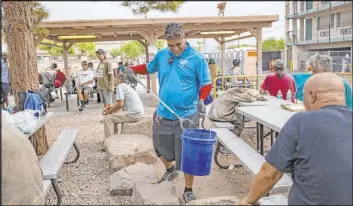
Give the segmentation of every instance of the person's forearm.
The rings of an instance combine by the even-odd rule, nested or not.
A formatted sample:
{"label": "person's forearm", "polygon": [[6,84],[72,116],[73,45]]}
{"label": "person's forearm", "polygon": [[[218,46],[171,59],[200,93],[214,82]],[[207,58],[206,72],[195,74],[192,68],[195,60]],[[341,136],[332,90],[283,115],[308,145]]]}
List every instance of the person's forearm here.
{"label": "person's forearm", "polygon": [[283,174],[279,176],[274,176],[268,175],[264,172],[260,170],[260,171],[255,177],[252,183],[247,199],[249,203],[255,203],[262,197],[267,193],[269,192],[282,176]]}
{"label": "person's forearm", "polygon": [[147,69],[147,64],[143,64],[139,65],[130,67],[136,74],[147,74],[149,73]]}
{"label": "person's forearm", "polygon": [[212,86],[213,85],[209,84],[204,86],[200,89],[199,95],[199,99],[202,99],[204,101],[206,100],[210,93]]}

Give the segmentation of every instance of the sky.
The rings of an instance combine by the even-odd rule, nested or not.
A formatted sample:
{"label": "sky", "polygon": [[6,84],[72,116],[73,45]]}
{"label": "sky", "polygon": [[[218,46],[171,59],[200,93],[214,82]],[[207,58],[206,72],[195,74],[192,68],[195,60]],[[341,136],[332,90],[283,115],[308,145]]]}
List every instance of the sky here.
{"label": "sky", "polygon": [[[120,6],[120,2],[116,1],[93,2],[91,1],[84,2],[66,1],[60,2],[62,1],[40,1],[50,13],[48,21],[73,20],[86,20],[109,19],[117,19],[121,18],[125,19],[130,18],[143,18],[143,16],[137,16],[133,15],[130,9],[125,7]],[[268,37],[284,38],[284,29],[285,1],[227,1],[225,12],[225,16],[237,16],[260,15],[279,15],[279,21],[273,23],[271,28],[265,28],[263,31],[263,39],[270,38]],[[218,16],[217,4],[220,1],[188,1],[181,6],[180,10],[176,13],[167,12],[165,13],[153,11],[148,14],[149,18],[189,17],[206,16]],[[206,39],[206,50],[210,51],[217,48],[218,44],[214,39]],[[254,37],[244,40],[240,40],[239,44],[256,44],[256,40]],[[238,44],[237,40],[227,45]],[[196,40],[190,42],[195,42]]]}

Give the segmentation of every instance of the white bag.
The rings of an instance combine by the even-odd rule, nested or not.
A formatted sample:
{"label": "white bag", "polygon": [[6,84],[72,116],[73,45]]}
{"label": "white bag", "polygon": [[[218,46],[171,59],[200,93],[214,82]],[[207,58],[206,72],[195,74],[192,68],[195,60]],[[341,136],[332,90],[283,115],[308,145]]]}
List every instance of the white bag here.
{"label": "white bag", "polygon": [[35,117],[35,114],[40,112],[41,111],[29,110],[25,110],[16,113],[13,115],[12,115],[18,128],[24,132],[26,134],[34,132],[34,129],[35,131],[37,125],[38,119],[39,118]]}

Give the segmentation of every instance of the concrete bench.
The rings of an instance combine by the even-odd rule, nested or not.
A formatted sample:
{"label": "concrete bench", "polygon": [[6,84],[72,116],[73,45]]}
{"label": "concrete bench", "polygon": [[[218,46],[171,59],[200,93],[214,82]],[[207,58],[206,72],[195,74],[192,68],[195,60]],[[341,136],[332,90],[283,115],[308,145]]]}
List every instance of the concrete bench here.
{"label": "concrete bench", "polygon": [[[43,180],[50,180],[53,186],[55,192],[58,198],[57,205],[60,205],[62,200],[62,196],[58,186],[57,179],[59,173],[64,163],[72,163],[76,162],[79,158],[80,152],[76,143],[75,142],[78,130],[76,129],[64,129],[60,135],[52,146],[40,162],[41,167],[43,172]],[[77,155],[75,159],[69,162],[65,162],[72,146],[75,148]]]}
{"label": "concrete bench", "polygon": [[[235,155],[239,158],[242,163],[242,165],[246,167],[248,171],[250,171],[254,174],[258,173],[263,163],[265,163],[265,158],[259,153],[244,141],[229,130],[225,128],[215,128],[210,130],[217,132],[217,145],[215,153],[215,160],[216,160],[221,143],[224,146]],[[282,177],[272,189],[269,193],[280,193],[289,192],[289,190],[292,185],[292,180],[286,173]]]}

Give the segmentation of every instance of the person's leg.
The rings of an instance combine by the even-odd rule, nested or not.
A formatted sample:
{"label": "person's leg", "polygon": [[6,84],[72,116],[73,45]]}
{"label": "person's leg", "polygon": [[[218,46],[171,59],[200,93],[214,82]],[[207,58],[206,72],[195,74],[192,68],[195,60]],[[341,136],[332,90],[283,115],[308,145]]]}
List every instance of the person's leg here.
{"label": "person's leg", "polygon": [[125,112],[121,111],[106,116],[103,121],[104,125],[104,137],[105,139],[108,138],[114,134],[114,129],[112,126],[112,124],[131,123],[137,122],[143,117],[134,117],[128,116]]}
{"label": "person's leg", "polygon": [[88,100],[90,92],[91,94],[92,88],[91,87],[84,87],[83,94],[84,92],[83,97],[83,99],[86,103]]}
{"label": "person's leg", "polygon": [[159,117],[158,116],[156,111],[153,116],[153,124],[152,128],[153,132],[153,144],[157,157],[159,157],[165,166],[166,170],[163,176],[158,182],[159,183],[167,180],[171,181],[178,177],[178,170],[176,170],[174,164],[172,163],[175,159],[175,151],[174,153],[175,144],[173,134],[173,124],[175,121],[166,120]]}
{"label": "person's leg", "polygon": [[77,93],[79,100],[81,104],[81,105],[79,109],[79,111],[83,111],[85,107],[85,103],[83,95],[84,89],[85,88],[77,87]]}
{"label": "person's leg", "polygon": [[104,92],[104,99],[105,103],[104,104],[104,108],[105,108],[109,107],[112,103],[112,92],[108,91],[104,91],[103,94]]}
{"label": "person's leg", "polygon": [[[181,165],[182,145],[181,135],[182,133],[182,129],[180,125],[179,119],[175,125],[175,137],[174,135],[175,141],[175,146],[176,166],[177,170],[181,170]],[[195,196],[192,189],[193,184],[194,176],[187,174],[184,173],[185,187],[183,196],[186,203],[197,198]],[[199,121],[200,119],[198,114],[194,114],[186,118],[190,119],[193,123],[187,122],[183,122],[183,127],[186,128],[198,128],[199,126]]]}

